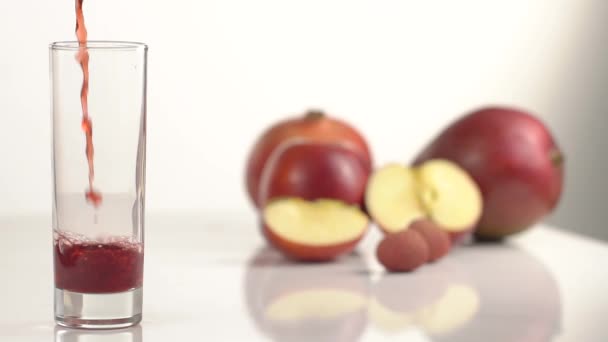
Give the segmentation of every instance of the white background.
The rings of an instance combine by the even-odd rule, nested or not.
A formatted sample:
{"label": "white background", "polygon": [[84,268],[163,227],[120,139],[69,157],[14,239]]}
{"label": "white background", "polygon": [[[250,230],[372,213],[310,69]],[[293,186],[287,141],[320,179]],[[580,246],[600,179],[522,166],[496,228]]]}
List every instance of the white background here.
{"label": "white background", "polygon": [[[516,105],[534,112],[546,122],[567,154],[567,187],[559,208],[549,221],[562,227],[608,238],[606,202],[608,163],[604,134],[608,126],[608,5],[602,0],[425,1],[231,0],[203,1],[85,0],[85,11],[90,39],[134,40],[149,43],[149,65],[147,210],[251,211],[244,189],[244,165],[248,150],[262,129],[279,119],[300,113],[310,107],[322,108],[360,128],[371,144],[377,163],[410,160],[447,122],[470,110],[486,104]],[[72,0],[4,1],[0,5],[0,215],[18,215],[34,212],[51,212],[50,133],[48,44],[53,41],[74,39],[74,4]]]}

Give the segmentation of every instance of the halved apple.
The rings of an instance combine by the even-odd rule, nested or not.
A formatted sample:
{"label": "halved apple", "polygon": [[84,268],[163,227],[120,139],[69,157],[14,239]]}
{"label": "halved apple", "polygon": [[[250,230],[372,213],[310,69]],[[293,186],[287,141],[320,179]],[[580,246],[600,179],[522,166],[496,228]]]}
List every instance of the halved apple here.
{"label": "halved apple", "polygon": [[417,192],[418,184],[415,172],[410,168],[395,164],[390,164],[373,172],[370,178],[366,189],[365,200],[366,208],[368,212],[384,231],[391,233],[398,232],[409,226],[409,224],[415,220],[426,216],[424,209],[419,200]]}
{"label": "halved apple", "polygon": [[263,213],[265,234],[271,243],[288,257],[302,261],[329,261],[352,251],[365,234],[369,224],[369,219],[357,206],[349,205],[337,200],[321,199],[314,201],[308,201],[297,198],[278,198],[269,203],[265,208]]}
{"label": "halved apple", "polygon": [[444,230],[448,232],[453,240],[472,230],[480,218],[482,211],[482,199],[480,190],[474,181],[464,170],[454,163],[444,159],[432,159],[416,167],[407,167],[394,164],[390,164],[374,172],[370,178],[366,191],[365,200],[367,209],[370,215],[385,233],[393,233],[408,229],[411,223],[422,218],[427,218],[431,220]]}

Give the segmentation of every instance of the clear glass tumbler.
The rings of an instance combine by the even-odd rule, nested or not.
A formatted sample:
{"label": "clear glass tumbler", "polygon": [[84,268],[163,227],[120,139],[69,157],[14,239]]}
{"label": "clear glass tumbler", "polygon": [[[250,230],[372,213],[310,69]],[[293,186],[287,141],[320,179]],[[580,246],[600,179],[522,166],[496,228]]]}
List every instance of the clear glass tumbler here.
{"label": "clear glass tumbler", "polygon": [[[53,216],[53,243],[55,298],[55,321],[61,326],[86,328],[120,328],[138,324],[142,317],[144,253],[144,218],[146,139],[146,98],[147,46],[143,43],[99,41],[90,41],[81,46],[78,42],[58,42],[50,44],[50,57],[52,108]],[[88,66],[81,64],[83,53],[87,54]]]}

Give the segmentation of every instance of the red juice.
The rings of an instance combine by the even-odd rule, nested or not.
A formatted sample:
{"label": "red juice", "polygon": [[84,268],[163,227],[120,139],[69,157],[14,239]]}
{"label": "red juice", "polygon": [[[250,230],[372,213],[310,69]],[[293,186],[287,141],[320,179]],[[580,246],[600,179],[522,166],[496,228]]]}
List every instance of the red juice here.
{"label": "red juice", "polygon": [[55,284],[57,288],[80,293],[110,293],[121,292],[141,287],[143,282],[143,247],[141,243],[135,242],[128,238],[114,238],[102,240],[91,240],[63,232],[55,232],[54,249]]}
{"label": "red juice", "polygon": [[93,188],[94,172],[94,157],[93,134],[93,125],[89,114],[88,107],[89,77],[89,53],[86,46],[87,38],[87,32],[82,5],[84,0],[76,0],[75,6],[76,8],[76,27],[75,32],[78,40],[79,48],[76,58],[81,67],[83,75],[83,80],[80,93],[82,112],[82,118],[81,127],[85,134],[85,140],[86,144],[85,153],[88,165],[88,180],[89,186],[85,193],[86,200],[92,203],[95,207],[99,206],[102,200],[102,194]]}

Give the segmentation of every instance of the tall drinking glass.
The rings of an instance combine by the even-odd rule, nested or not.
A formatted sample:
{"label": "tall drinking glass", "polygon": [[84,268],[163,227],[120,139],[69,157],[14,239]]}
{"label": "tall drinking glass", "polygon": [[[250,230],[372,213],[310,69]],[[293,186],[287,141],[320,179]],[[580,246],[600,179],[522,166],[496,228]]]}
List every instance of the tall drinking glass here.
{"label": "tall drinking glass", "polygon": [[[90,41],[80,47],[78,42],[57,42],[50,45],[50,58],[52,105],[53,219],[53,239],[55,302],[54,314],[57,324],[70,327],[89,328],[119,328],[140,323],[142,315],[144,254],[144,217],[146,138],[146,92],[147,46],[141,43],[98,41]],[[81,64],[83,53],[87,55],[88,65]]]}

